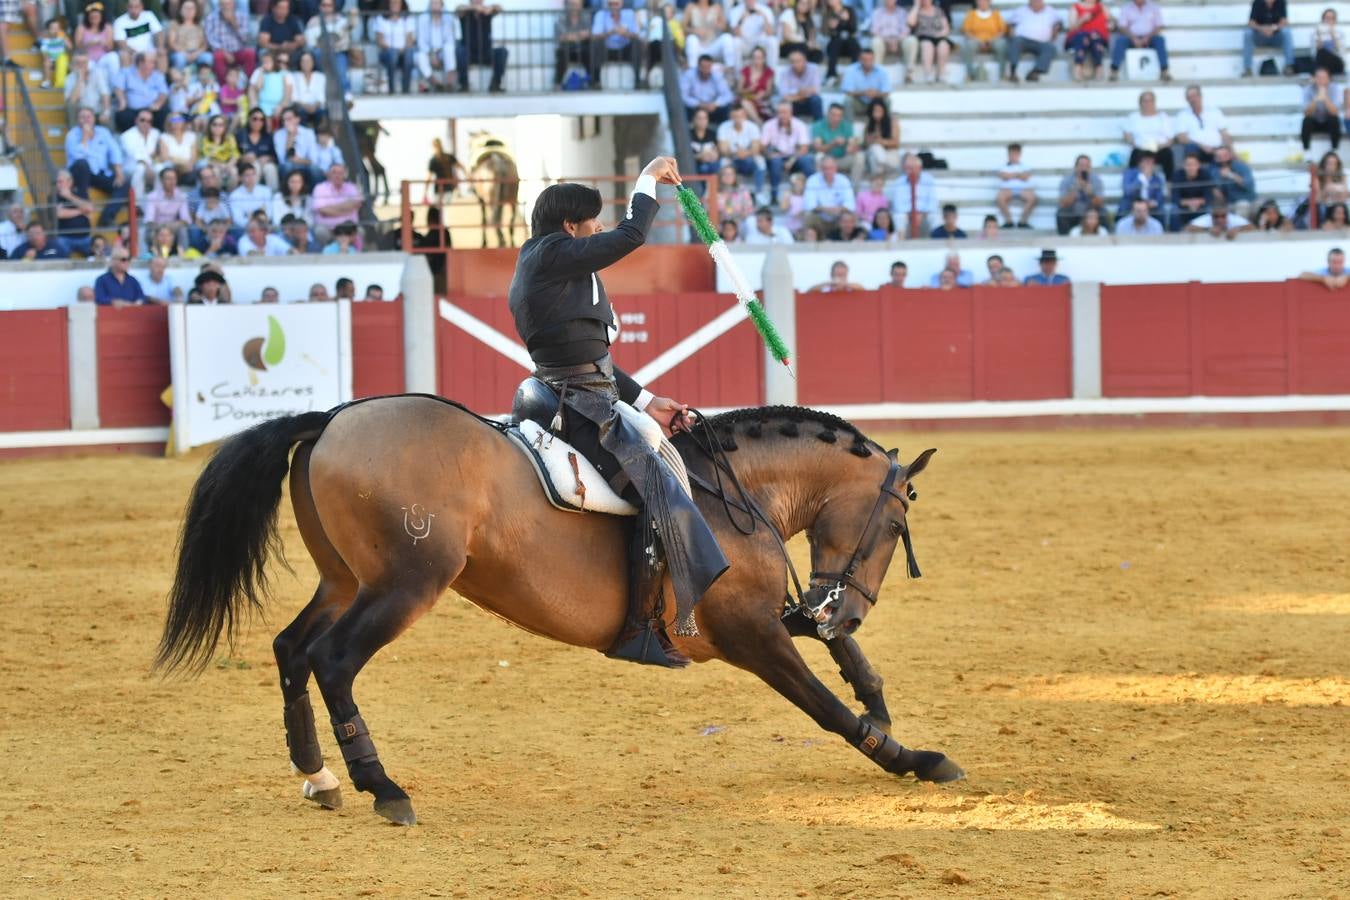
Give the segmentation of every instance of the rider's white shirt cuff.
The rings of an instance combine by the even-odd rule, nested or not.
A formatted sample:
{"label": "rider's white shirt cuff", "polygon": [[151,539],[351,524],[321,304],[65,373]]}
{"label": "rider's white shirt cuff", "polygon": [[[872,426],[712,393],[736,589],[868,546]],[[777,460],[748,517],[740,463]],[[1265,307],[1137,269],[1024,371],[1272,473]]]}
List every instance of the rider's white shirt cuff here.
{"label": "rider's white shirt cuff", "polygon": [[634,194],[644,194],[653,199],[656,199],[656,187],[657,183],[655,177],[649,174],[641,174],[637,179],[633,191]]}
{"label": "rider's white shirt cuff", "polygon": [[636,410],[644,412],[646,408],[655,397],[649,390],[643,389],[635,400],[633,405]]}

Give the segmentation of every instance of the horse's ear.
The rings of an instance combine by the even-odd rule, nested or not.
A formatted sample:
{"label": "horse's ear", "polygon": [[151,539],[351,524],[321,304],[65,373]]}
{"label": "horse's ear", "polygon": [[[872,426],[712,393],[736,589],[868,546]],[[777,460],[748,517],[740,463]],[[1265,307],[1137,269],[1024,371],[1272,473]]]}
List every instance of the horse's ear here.
{"label": "horse's ear", "polygon": [[894,462],[898,462],[898,454],[899,452],[898,448],[893,448],[886,451],[886,455]]}
{"label": "horse's ear", "polygon": [[905,478],[907,481],[911,480],[925,469],[932,455],[937,452],[936,448],[931,448],[922,452],[918,457],[905,468]]}

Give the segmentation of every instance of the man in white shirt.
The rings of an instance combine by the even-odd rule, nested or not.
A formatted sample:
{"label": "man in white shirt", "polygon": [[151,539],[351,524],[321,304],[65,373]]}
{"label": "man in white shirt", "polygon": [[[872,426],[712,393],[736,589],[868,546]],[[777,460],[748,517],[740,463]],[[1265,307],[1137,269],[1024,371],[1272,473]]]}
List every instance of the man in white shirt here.
{"label": "man in white shirt", "polygon": [[[1027,229],[1031,228],[1030,219],[1037,202],[1037,194],[1030,184],[1032,173],[1029,167],[1021,162],[1022,146],[1016,142],[1007,146],[1007,162],[999,171],[1000,184],[995,203],[1003,216],[1002,227]],[[1010,204],[1019,197],[1024,204],[1020,220],[1014,225]]]}
{"label": "man in white shirt", "polygon": [[416,21],[407,15],[393,16],[387,13],[376,17],[370,22],[369,31],[377,47],[379,64],[386,70],[389,93],[394,94],[396,81],[401,76],[402,94],[411,93],[412,74],[415,63],[414,45],[416,38]]}
{"label": "man in white shirt", "polygon": [[274,148],[279,167],[279,177],[283,185],[292,172],[299,171],[305,176],[307,185],[313,185],[324,177],[323,170],[316,167],[317,141],[313,130],[300,124],[300,119],[296,108],[288,107],[282,113],[282,128],[274,133]]}
{"label": "man in white shirt", "polygon": [[1175,134],[1172,121],[1166,113],[1158,111],[1155,93],[1147,90],[1140,94],[1138,110],[1129,115],[1123,129],[1125,143],[1132,148],[1128,163],[1129,168],[1137,167],[1141,156],[1147,152],[1153,154],[1169,180],[1173,170],[1172,147]]}
{"label": "man in white shirt", "polygon": [[261,210],[265,212],[271,208],[272,191],[259,181],[257,169],[252,164],[244,163],[240,167],[240,183],[230,194],[228,199],[232,220],[236,227],[245,228],[254,212]]}
{"label": "man in white shirt", "polygon": [[931,173],[924,171],[919,157],[912,153],[906,153],[902,161],[902,173],[895,183],[891,208],[897,230],[910,238],[928,235],[928,217],[937,210],[935,181]]}
{"label": "man in white shirt", "polygon": [[1233,147],[1233,141],[1227,129],[1227,121],[1223,111],[1215,107],[1205,108],[1201,89],[1197,84],[1186,88],[1187,109],[1178,113],[1175,120],[1175,143],[1184,149],[1183,157],[1192,153],[1198,155],[1204,164],[1213,163],[1215,149],[1219,146]]}
{"label": "man in white shirt", "polygon": [[1146,235],[1162,235],[1164,231],[1162,224],[1150,215],[1150,208],[1148,202],[1143,199],[1136,199],[1131,207],[1131,213],[1129,217],[1118,220],[1115,233],[1119,236]]}
{"label": "man in white shirt", "polygon": [[444,10],[443,0],[430,0],[428,10],[417,17],[415,62],[424,82],[435,88],[449,87],[449,62],[453,60],[456,46],[460,38],[459,22],[457,17]]}
{"label": "man in white shirt", "polygon": [[1184,231],[1192,233],[1206,232],[1216,238],[1225,238],[1231,240],[1244,231],[1254,230],[1255,226],[1247,219],[1235,213],[1231,213],[1226,206],[1216,205],[1211,212],[1197,217],[1186,224]]}
{"label": "man in white shirt", "polygon": [[14,202],[7,208],[5,221],[0,223],[0,248],[8,258],[15,248],[26,241],[26,224],[25,211],[21,202]]}
{"label": "man in white shirt", "polygon": [[1057,48],[1054,42],[1063,25],[1062,15],[1046,5],[1045,0],[1028,0],[1028,5],[1011,12],[1008,17],[1013,31],[1008,45],[1009,81],[1018,82],[1017,65],[1023,53],[1029,52],[1036,54],[1036,62],[1025,78],[1030,82],[1038,81],[1041,76],[1047,73],[1055,57]]}
{"label": "man in white shirt", "polygon": [[840,215],[845,209],[854,210],[856,203],[854,191],[850,180],[838,172],[838,160],[827,154],[821,158],[819,171],[808,178],[805,187],[803,208],[806,215],[806,224],[815,227],[818,234],[824,235],[836,225]]}
{"label": "man in white shirt", "polygon": [[761,4],[758,0],[744,0],[731,8],[728,14],[728,21],[734,37],[739,44],[741,59],[748,59],[752,50],[757,47],[765,49],[767,65],[774,66],[778,61],[780,53],[780,42],[777,36],[777,25],[772,8],[768,3]]}
{"label": "man in white shirt", "polygon": [[762,154],[761,133],[758,125],[749,121],[746,110],[741,106],[734,106],[727,121],[718,126],[716,135],[720,153],[724,159],[729,161],[739,175],[753,177],[755,191],[757,195],[763,191],[766,171],[766,165]]}
{"label": "man in white shirt", "polygon": [[181,298],[181,290],[176,287],[173,278],[167,271],[167,258],[156,256],[150,259],[148,276],[140,279],[142,290],[146,298],[161,304],[166,304]]}
{"label": "man in white shirt", "polygon": [[140,110],[137,114],[133,127],[122,133],[119,140],[125,157],[123,163],[128,182],[133,188],[142,193],[153,188],[156,164],[155,160],[162,133],[152,125],[153,114],[148,110]]}
{"label": "man in white shirt", "polygon": [[163,28],[158,18],[152,13],[145,9],[143,0],[128,0],[125,13],[115,19],[113,23],[114,41],[118,50],[128,49],[132,54],[161,49]]}
{"label": "man in white shirt", "polygon": [[753,228],[746,229],[744,243],[752,245],[791,244],[795,242],[791,233],[786,227],[775,222],[773,211],[767,207],[762,207],[755,214]]}
{"label": "man in white shirt", "polygon": [[289,255],[297,252],[292,246],[279,236],[270,232],[260,217],[249,218],[244,235],[238,240],[238,256],[280,256]]}

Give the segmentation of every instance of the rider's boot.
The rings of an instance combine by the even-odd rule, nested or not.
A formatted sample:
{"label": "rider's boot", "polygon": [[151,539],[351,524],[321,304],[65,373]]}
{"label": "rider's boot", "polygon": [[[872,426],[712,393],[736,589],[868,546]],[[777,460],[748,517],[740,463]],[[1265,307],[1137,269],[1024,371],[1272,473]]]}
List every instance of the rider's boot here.
{"label": "rider's boot", "polygon": [[628,566],[629,606],[624,628],[606,654],[610,657],[644,664],[680,668],[688,665],[690,660],[676,649],[665,632],[664,619],[663,578],[665,567],[659,540],[647,515],[639,514],[634,524],[634,533],[631,539]]}

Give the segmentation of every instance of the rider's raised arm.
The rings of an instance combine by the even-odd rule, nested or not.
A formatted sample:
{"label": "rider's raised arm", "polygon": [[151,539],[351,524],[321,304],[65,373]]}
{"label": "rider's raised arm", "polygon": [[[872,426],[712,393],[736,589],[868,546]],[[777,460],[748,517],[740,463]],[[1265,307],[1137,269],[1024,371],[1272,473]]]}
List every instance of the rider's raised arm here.
{"label": "rider's raised arm", "polygon": [[644,174],[638,177],[630,199],[626,216],[613,230],[603,231],[589,237],[554,241],[543,269],[555,278],[581,277],[598,271],[615,263],[644,244],[659,207],[655,198],[656,181],[653,176]]}

